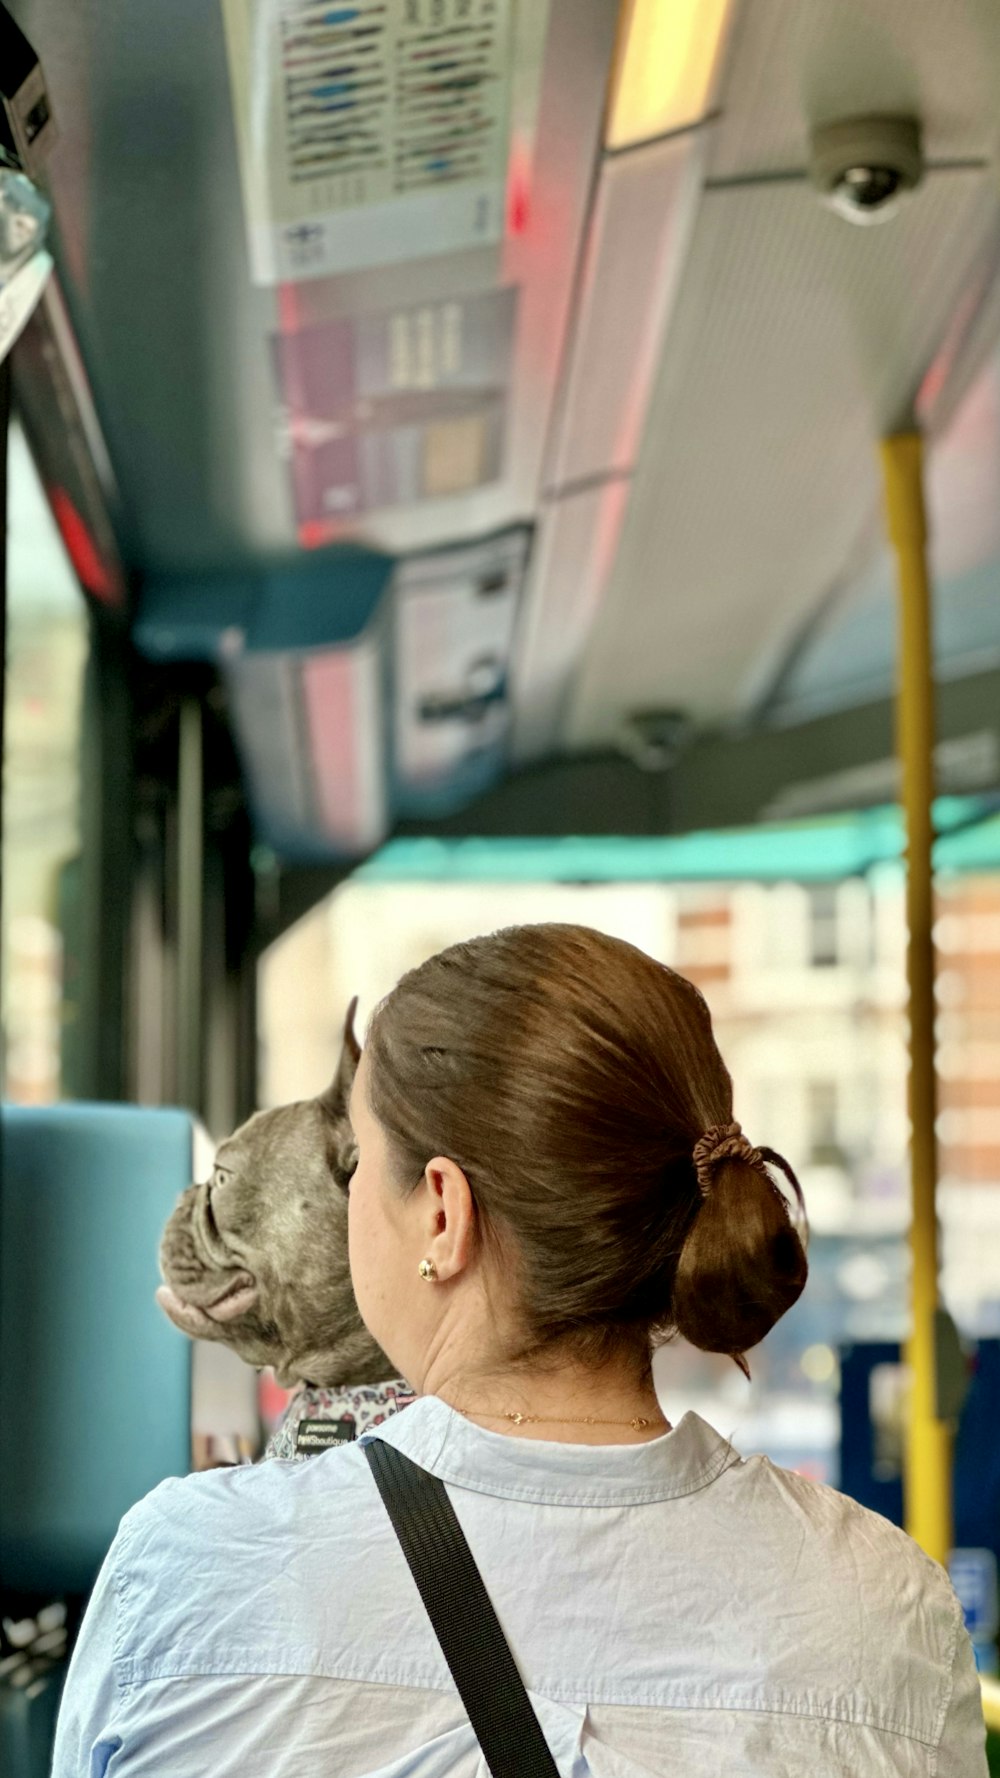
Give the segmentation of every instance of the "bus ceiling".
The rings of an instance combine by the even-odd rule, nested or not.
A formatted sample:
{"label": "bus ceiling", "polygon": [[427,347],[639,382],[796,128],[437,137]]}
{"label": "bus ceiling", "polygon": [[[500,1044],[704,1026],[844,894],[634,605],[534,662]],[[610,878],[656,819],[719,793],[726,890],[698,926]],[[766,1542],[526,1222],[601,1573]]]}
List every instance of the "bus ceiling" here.
{"label": "bus ceiling", "polygon": [[126,611],[137,649],[165,673],[195,662],[221,682],[258,838],[292,864],[349,864],[402,826],[534,832],[567,818],[660,831],[884,799],[894,653],[891,561],[883,538],[876,440],[913,422],[928,436],[946,789],[972,793],[996,783],[1000,752],[994,672],[1000,617],[990,589],[1000,553],[999,192],[993,165],[1000,20],[992,0],[752,0],[629,0],[394,0],[295,10],[268,0],[189,0],[136,14],[123,0],[15,0],[10,9],[40,56],[58,135],[39,175],[53,203],[57,273],[14,355],[14,393],[80,581],[106,613]]}

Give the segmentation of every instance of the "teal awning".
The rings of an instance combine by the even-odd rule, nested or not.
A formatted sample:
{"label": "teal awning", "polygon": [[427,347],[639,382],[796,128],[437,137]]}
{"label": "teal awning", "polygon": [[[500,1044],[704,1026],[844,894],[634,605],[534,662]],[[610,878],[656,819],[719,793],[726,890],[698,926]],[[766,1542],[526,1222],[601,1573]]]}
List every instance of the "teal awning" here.
{"label": "teal awning", "polygon": [[[354,872],[355,879],[370,882],[433,881],[527,882],[834,881],[902,861],[905,841],[901,810],[889,806],[815,820],[663,837],[557,837],[549,839],[440,839],[427,837],[393,840]],[[935,803],[936,866],[943,871],[986,871],[1000,867],[1000,819],[994,798],[942,797]]]}

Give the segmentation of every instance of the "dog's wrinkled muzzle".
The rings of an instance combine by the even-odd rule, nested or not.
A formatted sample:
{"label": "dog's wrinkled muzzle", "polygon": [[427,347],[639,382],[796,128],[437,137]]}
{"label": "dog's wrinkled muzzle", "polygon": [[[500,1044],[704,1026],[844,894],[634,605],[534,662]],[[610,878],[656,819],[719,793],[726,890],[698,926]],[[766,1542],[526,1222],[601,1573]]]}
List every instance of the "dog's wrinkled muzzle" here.
{"label": "dog's wrinkled muzzle", "polygon": [[231,1262],[213,1216],[210,1199],[210,1186],[194,1186],[184,1195],[164,1233],[159,1259],[164,1283],[156,1292],[157,1301],[174,1324],[193,1337],[218,1337],[218,1325],[235,1321],[258,1302],[258,1283],[249,1271]]}

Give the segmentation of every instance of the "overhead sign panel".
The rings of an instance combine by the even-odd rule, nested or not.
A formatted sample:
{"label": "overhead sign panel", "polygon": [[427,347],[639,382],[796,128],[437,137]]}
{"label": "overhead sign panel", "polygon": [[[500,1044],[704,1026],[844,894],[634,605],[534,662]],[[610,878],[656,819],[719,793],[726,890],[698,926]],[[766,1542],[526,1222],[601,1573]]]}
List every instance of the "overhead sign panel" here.
{"label": "overhead sign panel", "polygon": [[502,472],[516,292],[510,289],[349,319],[339,318],[282,332],[274,343],[301,542],[315,546],[339,535],[344,519],[365,511],[462,494],[497,479]]}
{"label": "overhead sign panel", "polygon": [[261,284],[325,276],[488,244],[501,238],[504,227],[513,0],[355,0],[352,5],[310,0],[222,0],[253,278]]}

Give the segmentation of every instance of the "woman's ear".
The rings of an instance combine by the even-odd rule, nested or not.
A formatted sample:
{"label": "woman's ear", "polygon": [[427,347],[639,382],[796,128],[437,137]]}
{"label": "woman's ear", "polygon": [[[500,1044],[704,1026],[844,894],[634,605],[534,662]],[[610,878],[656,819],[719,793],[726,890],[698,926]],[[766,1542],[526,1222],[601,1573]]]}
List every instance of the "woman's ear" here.
{"label": "woman's ear", "polygon": [[474,1254],[477,1235],[475,1201],[467,1177],[457,1163],[448,1158],[436,1156],[426,1166],[424,1176],[429,1195],[429,1212],[434,1224],[427,1227],[426,1236],[434,1257],[440,1257],[450,1274],[464,1269]]}

